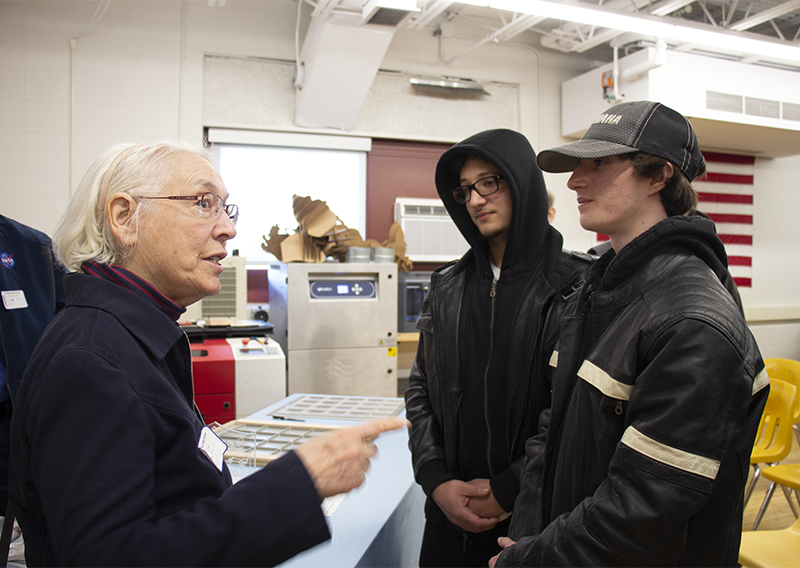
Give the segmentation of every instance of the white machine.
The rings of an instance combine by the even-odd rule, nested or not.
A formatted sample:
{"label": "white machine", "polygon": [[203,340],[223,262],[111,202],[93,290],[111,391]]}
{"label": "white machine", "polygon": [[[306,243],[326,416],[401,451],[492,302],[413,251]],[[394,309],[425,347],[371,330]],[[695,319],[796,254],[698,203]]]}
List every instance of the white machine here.
{"label": "white machine", "polygon": [[245,338],[227,338],[226,340],[231,347],[235,366],[236,419],[246,417],[286,397],[286,360],[280,345],[273,339],[264,337],[251,339]]}
{"label": "white machine", "polygon": [[[214,422],[225,423],[231,420],[246,417],[286,397],[286,361],[280,346],[275,340],[264,336],[217,337],[194,338],[191,344],[195,398],[196,404],[208,423]],[[204,332],[192,330],[195,337]]]}
{"label": "white machine", "polygon": [[224,269],[220,279],[221,290],[219,294],[206,297],[187,307],[187,311],[179,319],[180,323],[195,322],[199,320],[229,319],[234,320],[247,320],[247,281],[246,258],[238,256],[238,250],[221,261]]}
{"label": "white machine", "polygon": [[393,263],[277,263],[269,266],[269,291],[270,321],[274,326],[274,336],[284,349],[288,363],[287,394],[308,393],[339,395],[396,397],[397,390],[397,265]]}

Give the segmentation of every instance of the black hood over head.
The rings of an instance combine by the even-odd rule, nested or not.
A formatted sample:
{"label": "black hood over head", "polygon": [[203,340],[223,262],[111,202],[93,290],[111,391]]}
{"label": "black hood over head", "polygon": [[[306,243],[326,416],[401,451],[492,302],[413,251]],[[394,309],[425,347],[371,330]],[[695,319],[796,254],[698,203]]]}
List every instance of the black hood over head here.
{"label": "black hood over head", "polygon": [[517,273],[534,268],[544,249],[549,233],[549,224],[547,219],[548,201],[542,172],[536,162],[536,154],[527,139],[521,133],[506,129],[494,129],[478,133],[449,148],[441,157],[437,165],[435,179],[437,190],[451,217],[474,252],[479,268],[485,271],[490,270],[489,248],[469,214],[465,205],[456,203],[451,190],[460,184],[460,169],[462,158],[469,155],[479,157],[495,165],[504,177],[511,193],[513,208],[509,236],[503,259],[503,271]]}

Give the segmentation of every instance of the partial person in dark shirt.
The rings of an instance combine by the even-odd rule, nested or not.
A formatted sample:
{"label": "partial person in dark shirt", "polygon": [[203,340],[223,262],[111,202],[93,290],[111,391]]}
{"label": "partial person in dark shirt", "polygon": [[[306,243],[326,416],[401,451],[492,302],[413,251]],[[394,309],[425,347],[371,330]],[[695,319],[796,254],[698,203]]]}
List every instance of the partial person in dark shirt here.
{"label": "partial person in dark shirt", "polygon": [[18,390],[26,365],[43,330],[55,314],[64,304],[62,280],[64,269],[55,262],[52,255],[50,238],[44,233],[0,214],[0,293],[2,297],[0,308],[0,516],[6,511],[8,499],[9,431],[14,398]]}

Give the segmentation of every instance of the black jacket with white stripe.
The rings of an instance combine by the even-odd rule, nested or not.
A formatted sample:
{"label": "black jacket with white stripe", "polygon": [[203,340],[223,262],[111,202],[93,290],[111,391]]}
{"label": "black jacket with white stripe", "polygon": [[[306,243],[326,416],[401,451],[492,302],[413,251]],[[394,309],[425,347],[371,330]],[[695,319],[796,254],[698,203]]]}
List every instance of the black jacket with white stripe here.
{"label": "black jacket with white stripe", "polygon": [[750,452],[768,393],[768,380],[758,348],[739,311],[720,281],[726,271],[726,255],[710,220],[679,216],[666,219],[635,239],[616,256],[612,250],[597,261],[571,315],[565,317],[557,350],[550,363],[555,366],[552,409],[541,414],[541,434],[528,440],[519,496],[515,504],[510,536],[518,543],[502,552],[497,566],[736,566],[741,532],[744,487],[748,476]]}

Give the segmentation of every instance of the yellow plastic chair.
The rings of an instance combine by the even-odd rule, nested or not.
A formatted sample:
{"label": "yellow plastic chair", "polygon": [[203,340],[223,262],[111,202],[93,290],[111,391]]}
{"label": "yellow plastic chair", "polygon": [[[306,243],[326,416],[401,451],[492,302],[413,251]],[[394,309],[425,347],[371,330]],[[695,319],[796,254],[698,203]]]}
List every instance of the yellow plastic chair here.
{"label": "yellow plastic chair", "polygon": [[[798,389],[798,393],[800,393],[800,361],[780,358],[769,358],[764,361],[766,370],[770,378],[774,378],[786,381],[791,383]],[[800,395],[796,399],[792,421],[795,434],[799,444],[800,442]]]}
{"label": "yellow plastic chair", "polygon": [[[800,464],[787,464],[761,468],[761,475],[766,479],[771,480],[767,493],[755,520],[753,530],[756,530],[766,510],[773,495],[776,485],[780,485],[795,517],[798,518],[798,512],[791,499],[791,495],[787,488],[789,488],[795,491],[795,497],[800,505],[800,497],[798,497],[797,490],[800,490]],[[800,557],[798,557],[798,563],[800,566]]]}
{"label": "yellow plastic chair", "polygon": [[800,519],[787,529],[752,532],[743,532],[739,554],[739,564],[745,568],[796,568],[800,560]]}
{"label": "yellow plastic chair", "polygon": [[776,465],[788,455],[791,449],[793,424],[791,420],[798,389],[792,384],[778,379],[771,379],[769,396],[762,415],[750,460],[754,473],[745,495],[744,506],[748,503],[757,482],[761,474],[760,464]]}

